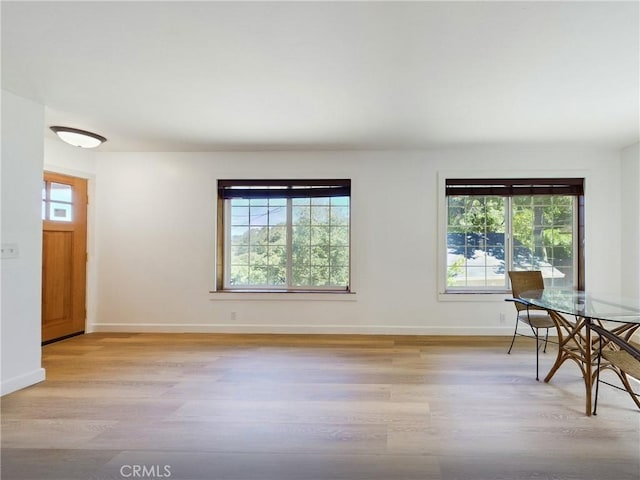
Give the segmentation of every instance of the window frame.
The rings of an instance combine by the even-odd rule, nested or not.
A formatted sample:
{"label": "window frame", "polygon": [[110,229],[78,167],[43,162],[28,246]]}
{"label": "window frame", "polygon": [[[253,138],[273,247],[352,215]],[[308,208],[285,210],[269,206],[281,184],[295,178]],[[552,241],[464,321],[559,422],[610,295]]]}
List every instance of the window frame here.
{"label": "window frame", "polygon": [[[351,264],[351,179],[239,179],[233,180],[217,179],[217,235],[215,291],[233,293],[352,293],[351,286],[352,269]],[[228,281],[231,252],[231,228],[227,228],[225,221],[231,218],[231,198],[287,198],[287,241],[286,250],[287,264],[286,269],[288,282],[285,286],[267,285],[257,285],[235,286],[229,285]],[[336,197],[349,197],[348,209],[349,215],[347,227],[348,241],[348,278],[346,286],[326,285],[291,286],[292,260],[291,237],[293,228],[292,217],[292,198],[333,198]],[[238,195],[232,192],[243,192],[245,196]],[[281,189],[272,187],[287,187]]]}
{"label": "window frame", "polygon": [[[41,215],[41,220],[44,222],[52,222],[58,224],[73,224],[75,220],[76,201],[74,195],[73,185],[64,182],[60,180],[51,180],[43,179],[43,184],[41,206],[42,204]],[[68,200],[58,199],[54,199],[52,194],[53,184],[68,187],[70,196]],[[51,211],[54,205],[60,205],[68,207],[69,217],[65,217],[61,219],[56,217],[52,218]]]}
{"label": "window frame", "polygon": [[[574,258],[575,286],[582,291],[585,287],[584,262],[584,212],[586,175],[582,172],[561,172],[555,177],[540,177],[539,172],[529,176],[504,176],[504,171],[493,175],[489,171],[481,172],[455,171],[447,172],[440,171],[438,175],[438,257],[437,280],[439,300],[461,299],[468,293],[470,299],[486,294],[489,298],[496,294],[511,293],[507,278],[505,287],[453,288],[447,286],[447,252],[448,217],[447,184],[451,184],[484,186],[501,184],[505,187],[487,190],[486,196],[505,196],[505,213],[509,214],[505,217],[505,271],[511,266],[513,255],[512,220],[512,197],[538,194],[545,195],[575,195],[573,221],[575,254]],[[462,195],[473,190],[463,190],[461,186],[458,195]],[[537,185],[541,188],[534,194],[531,185]]]}

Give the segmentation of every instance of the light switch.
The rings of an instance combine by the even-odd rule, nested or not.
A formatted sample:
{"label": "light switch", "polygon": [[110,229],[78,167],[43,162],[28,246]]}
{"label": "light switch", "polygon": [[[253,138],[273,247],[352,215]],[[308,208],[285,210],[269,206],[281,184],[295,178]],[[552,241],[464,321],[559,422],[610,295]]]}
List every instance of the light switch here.
{"label": "light switch", "polygon": [[8,259],[19,258],[19,249],[17,243],[1,243],[1,259]]}

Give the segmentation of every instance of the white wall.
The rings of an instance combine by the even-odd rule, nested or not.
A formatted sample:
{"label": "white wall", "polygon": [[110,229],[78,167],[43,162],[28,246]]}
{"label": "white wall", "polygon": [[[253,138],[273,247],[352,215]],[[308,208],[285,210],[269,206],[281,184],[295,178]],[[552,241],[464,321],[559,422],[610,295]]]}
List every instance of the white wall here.
{"label": "white wall", "polygon": [[621,159],[621,172],[622,178],[621,182],[622,202],[621,207],[622,227],[621,250],[623,255],[622,262],[622,290],[625,296],[637,299],[640,295],[640,142],[622,150]]}
{"label": "white wall", "polygon": [[47,136],[44,140],[44,170],[65,174],[82,178],[93,178],[95,174],[96,159],[95,150],[78,148],[65,143],[47,132]]}
{"label": "white wall", "polygon": [[[504,295],[456,296],[455,301],[443,301],[437,290],[437,180],[439,171],[488,170],[510,176],[536,173],[541,176],[577,174],[586,176],[586,227],[587,286],[591,290],[620,288],[620,196],[615,194],[621,181],[620,155],[618,151],[543,147],[466,148],[412,152],[282,152],[228,153],[96,153],[96,229],[97,291],[96,316],[92,330],[177,331],[326,332],[453,334],[511,334],[513,306],[503,301]],[[352,179],[352,285],[356,295],[242,294],[208,293],[213,285],[215,257],[214,252],[216,182],[217,178],[285,178],[346,177]],[[500,312],[507,316],[501,323]]]}
{"label": "white wall", "polygon": [[17,244],[19,251],[19,258],[2,259],[1,288],[1,394],[5,394],[43,380],[46,372],[41,367],[41,261],[42,254],[41,193],[42,188],[44,107],[29,100],[2,91],[2,116],[1,219],[2,244]]}

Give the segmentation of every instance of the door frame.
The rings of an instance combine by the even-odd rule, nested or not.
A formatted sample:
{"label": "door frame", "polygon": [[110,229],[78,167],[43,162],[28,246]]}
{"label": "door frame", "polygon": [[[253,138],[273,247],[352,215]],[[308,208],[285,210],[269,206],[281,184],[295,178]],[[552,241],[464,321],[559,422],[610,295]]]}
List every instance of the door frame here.
{"label": "door frame", "polygon": [[86,213],[87,217],[86,234],[87,235],[86,244],[87,257],[86,266],[85,297],[86,314],[85,323],[85,333],[90,333],[94,331],[93,326],[95,322],[96,314],[96,287],[97,283],[96,276],[95,241],[95,206],[96,176],[94,173],[45,163],[43,173],[59,174],[84,179],[87,181],[87,204]]}

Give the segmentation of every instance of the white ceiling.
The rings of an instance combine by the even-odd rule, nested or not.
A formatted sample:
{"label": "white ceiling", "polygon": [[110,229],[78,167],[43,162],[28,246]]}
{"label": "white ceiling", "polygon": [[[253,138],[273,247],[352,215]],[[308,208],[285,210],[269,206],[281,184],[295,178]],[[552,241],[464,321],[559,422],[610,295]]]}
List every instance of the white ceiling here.
{"label": "white ceiling", "polygon": [[103,151],[180,151],[294,149],[407,149],[501,143],[569,143],[621,148],[639,141],[640,3],[636,2],[151,2],[2,2],[2,88],[46,105],[46,123],[92,130],[109,138]]}

